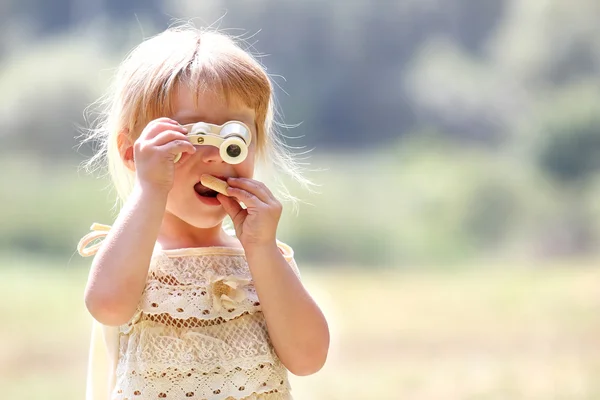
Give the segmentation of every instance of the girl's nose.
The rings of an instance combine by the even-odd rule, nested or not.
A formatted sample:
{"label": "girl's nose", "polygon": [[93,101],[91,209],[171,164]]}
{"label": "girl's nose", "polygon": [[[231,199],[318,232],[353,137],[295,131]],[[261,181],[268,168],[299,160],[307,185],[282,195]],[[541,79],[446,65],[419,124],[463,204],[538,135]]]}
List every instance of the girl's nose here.
{"label": "girl's nose", "polygon": [[199,146],[201,160],[206,163],[223,163],[224,161],[220,155],[219,148],[214,146],[207,145]]}

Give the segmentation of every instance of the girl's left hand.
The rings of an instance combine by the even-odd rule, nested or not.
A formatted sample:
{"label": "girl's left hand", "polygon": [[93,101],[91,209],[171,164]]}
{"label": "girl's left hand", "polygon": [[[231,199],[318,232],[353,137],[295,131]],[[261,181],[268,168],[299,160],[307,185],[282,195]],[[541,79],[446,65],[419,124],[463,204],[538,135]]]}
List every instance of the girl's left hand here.
{"label": "girl's left hand", "polygon": [[[228,185],[227,192],[231,197],[220,194],[216,195],[227,214],[231,217],[237,237],[247,251],[250,247],[275,244],[277,227],[282,211],[282,205],[262,182],[247,178],[230,178],[226,181]],[[238,201],[244,203],[247,208],[242,208]]]}

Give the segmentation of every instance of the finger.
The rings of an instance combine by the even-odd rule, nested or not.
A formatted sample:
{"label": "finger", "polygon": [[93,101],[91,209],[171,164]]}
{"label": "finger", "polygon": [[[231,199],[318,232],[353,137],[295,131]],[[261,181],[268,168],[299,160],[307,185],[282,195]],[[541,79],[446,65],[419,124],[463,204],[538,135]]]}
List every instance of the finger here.
{"label": "finger", "polygon": [[172,157],[174,161],[177,155],[177,154],[184,153],[194,154],[196,152],[196,148],[187,140],[174,140],[164,145],[158,147],[159,149],[168,152]]}
{"label": "finger", "polygon": [[156,119],[155,118],[154,122],[168,122],[176,125],[180,125],[178,121],[175,120],[168,117],[161,117]]}
{"label": "finger", "polygon": [[244,190],[254,195],[264,203],[271,203],[277,201],[270,190],[262,182],[255,180],[247,178],[228,178],[227,182],[230,187],[239,188]]}
{"label": "finger", "polygon": [[219,193],[217,196],[217,198],[223,207],[225,211],[231,218],[235,226],[243,222],[243,220],[247,214],[247,211],[243,209],[239,203],[235,200],[229,197]]}
{"label": "finger", "polygon": [[160,146],[166,144],[171,141],[176,140],[183,140],[189,142],[188,137],[184,134],[178,131],[171,130],[167,130],[162,132],[152,139],[149,140],[150,143],[155,146]]}
{"label": "finger", "polygon": [[151,139],[155,137],[161,133],[168,130],[177,131],[183,134],[187,134],[187,130],[183,126],[179,125],[176,121],[166,118],[161,118],[150,122],[143,131],[140,137],[146,140]]}
{"label": "finger", "polygon": [[268,205],[253,194],[243,189],[238,188],[230,186],[227,189],[229,196],[234,198],[243,203],[249,208],[258,208],[267,206]]}

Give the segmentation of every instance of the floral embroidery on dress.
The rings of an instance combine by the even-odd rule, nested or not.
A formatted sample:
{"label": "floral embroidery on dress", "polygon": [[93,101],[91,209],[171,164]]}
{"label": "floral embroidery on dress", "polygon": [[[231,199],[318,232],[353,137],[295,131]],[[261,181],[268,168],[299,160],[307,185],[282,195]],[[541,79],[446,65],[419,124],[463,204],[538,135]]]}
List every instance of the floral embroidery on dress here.
{"label": "floral embroidery on dress", "polygon": [[246,292],[244,289],[251,281],[250,279],[237,277],[238,276],[225,276],[217,275],[211,271],[207,271],[207,277],[208,285],[212,295],[213,307],[216,311],[235,309],[235,305],[246,299]]}

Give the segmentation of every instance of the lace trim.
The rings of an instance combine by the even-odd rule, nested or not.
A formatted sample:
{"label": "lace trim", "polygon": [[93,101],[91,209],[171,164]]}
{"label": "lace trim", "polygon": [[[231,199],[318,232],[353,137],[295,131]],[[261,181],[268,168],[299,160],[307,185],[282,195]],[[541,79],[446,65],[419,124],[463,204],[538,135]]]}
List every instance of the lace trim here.
{"label": "lace trim", "polygon": [[[222,318],[208,319],[209,320],[194,318],[194,317],[187,319],[180,319],[174,318],[168,314],[160,314],[156,315],[152,314],[142,314],[140,320],[145,321],[152,321],[152,322],[177,328],[191,328],[204,327],[218,325],[222,324],[227,322],[228,320]],[[249,315],[247,314],[241,314],[244,315]]]}
{"label": "lace trim", "polygon": [[[159,250],[155,250],[150,269],[164,275],[171,275],[180,279],[182,283],[193,283],[197,280],[202,281],[202,275],[201,271],[212,270],[218,275],[226,276],[231,275],[238,275],[250,277],[250,273],[246,259],[243,250],[239,249],[215,248],[192,248],[179,251]],[[290,246],[278,241],[278,246],[289,265],[297,276],[300,277],[300,273],[293,257],[293,251]]]}
{"label": "lace trim", "polygon": [[159,276],[170,276],[174,278],[181,284],[200,284],[205,283],[207,279],[206,272],[211,271],[215,274],[221,276],[228,276],[233,275],[250,277],[250,273],[245,256],[241,254],[224,255],[219,253],[213,254],[210,253],[192,257],[188,256],[175,256],[171,257],[165,254],[164,251],[157,251],[153,255],[149,270]]}
{"label": "lace trim", "polygon": [[132,365],[141,373],[158,365],[173,368],[193,364],[196,369],[205,372],[227,370],[232,370],[238,367],[248,369],[260,364],[277,363],[278,359],[271,345],[262,313],[247,314],[225,323],[191,328],[182,328],[167,326],[148,320],[141,319],[138,323],[132,326],[128,334],[121,336],[120,354],[118,372]]}
{"label": "lace trim", "polygon": [[202,286],[181,286],[176,288],[164,285],[156,281],[150,281],[147,285],[138,307],[141,312],[154,315],[161,314],[167,314],[176,319],[184,319],[195,318],[204,320],[221,318],[225,320],[236,318],[245,313],[254,313],[261,310],[260,302],[253,286],[238,288],[235,297],[237,301],[222,293],[222,289],[216,285]]}
{"label": "lace trim", "polygon": [[248,370],[240,368],[222,373],[199,373],[195,368],[164,368],[158,366],[142,373],[134,369],[127,369],[119,378],[113,392],[113,399],[120,400],[140,398],[145,399],[179,399],[188,398],[217,400],[230,399],[290,399],[290,387],[285,369],[279,364],[269,365],[265,364]]}

